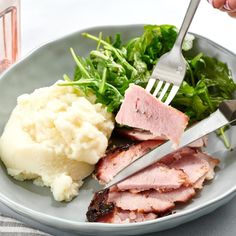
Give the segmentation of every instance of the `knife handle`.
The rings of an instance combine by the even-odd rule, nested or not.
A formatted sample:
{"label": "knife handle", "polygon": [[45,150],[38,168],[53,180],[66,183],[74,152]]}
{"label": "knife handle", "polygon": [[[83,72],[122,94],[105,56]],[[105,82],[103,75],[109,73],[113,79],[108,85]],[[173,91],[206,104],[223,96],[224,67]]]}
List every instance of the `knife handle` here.
{"label": "knife handle", "polygon": [[230,124],[232,125],[236,125],[236,121],[233,120],[236,120],[236,100],[225,100],[227,101],[223,101],[219,106],[219,109],[229,121],[235,121]]}

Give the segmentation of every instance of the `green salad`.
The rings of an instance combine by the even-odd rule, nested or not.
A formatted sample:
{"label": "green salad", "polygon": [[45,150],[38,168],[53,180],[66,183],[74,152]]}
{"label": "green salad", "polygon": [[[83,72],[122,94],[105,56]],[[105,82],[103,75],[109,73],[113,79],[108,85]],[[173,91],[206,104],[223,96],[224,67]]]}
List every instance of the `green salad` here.
{"label": "green salad", "polygon": [[[86,93],[91,92],[95,94],[98,102],[106,105],[109,111],[115,114],[123,100],[125,91],[131,82],[145,88],[154,67],[161,55],[169,51],[172,47],[176,39],[178,31],[176,27],[172,25],[145,25],[143,34],[138,37],[130,39],[128,42],[123,42],[120,34],[104,38],[101,32],[97,37],[84,32],[83,36],[97,42],[97,48],[91,51],[87,58],[80,57],[71,49],[72,55],[77,65],[74,74],[74,78],[70,78],[66,75],[64,75],[65,82],[61,85],[66,85],[77,86]],[[236,85],[232,78],[231,73],[226,64],[201,52],[193,57],[185,56],[187,63],[187,72],[184,80],[177,94],[170,105],[185,113],[190,119],[190,124],[203,119],[208,116],[218,108],[219,103],[227,99],[232,99],[234,91],[236,90]],[[192,39],[185,41],[183,49],[187,50],[191,49],[192,43]],[[229,146],[226,139],[224,138],[226,146]],[[224,137],[223,128],[220,132]]]}

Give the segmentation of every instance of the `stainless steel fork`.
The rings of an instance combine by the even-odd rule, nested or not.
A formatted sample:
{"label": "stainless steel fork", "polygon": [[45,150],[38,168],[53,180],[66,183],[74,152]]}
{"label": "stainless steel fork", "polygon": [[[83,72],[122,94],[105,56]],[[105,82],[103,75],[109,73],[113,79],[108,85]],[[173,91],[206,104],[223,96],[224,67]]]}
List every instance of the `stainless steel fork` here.
{"label": "stainless steel fork", "polygon": [[[151,93],[153,90],[153,97],[158,95],[158,99],[162,101],[168,105],[172,100],[176,94],[184,78],[187,68],[187,64],[182,54],[182,46],[185,36],[194,16],[200,2],[200,0],[191,0],[186,13],[181,27],[178,34],[177,38],[173,47],[168,53],[166,53],[160,57],[154,69],[146,87],[146,91]],[[167,97],[164,95],[169,92]]]}

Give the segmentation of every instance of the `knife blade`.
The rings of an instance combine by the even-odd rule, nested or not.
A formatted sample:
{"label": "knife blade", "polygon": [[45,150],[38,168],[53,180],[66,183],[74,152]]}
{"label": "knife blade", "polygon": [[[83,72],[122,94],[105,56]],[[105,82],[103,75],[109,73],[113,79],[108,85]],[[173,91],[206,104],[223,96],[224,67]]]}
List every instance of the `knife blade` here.
{"label": "knife blade", "polygon": [[134,174],[158,161],[163,157],[185,146],[208,134],[226,125],[231,124],[236,124],[236,100],[229,100],[221,103],[218,110],[217,110],[208,117],[198,123],[185,131],[182,136],[179,144],[177,149],[173,151],[173,142],[168,141],[138,159],[119,172],[108,184],[104,186],[104,189],[108,188],[118,183]]}

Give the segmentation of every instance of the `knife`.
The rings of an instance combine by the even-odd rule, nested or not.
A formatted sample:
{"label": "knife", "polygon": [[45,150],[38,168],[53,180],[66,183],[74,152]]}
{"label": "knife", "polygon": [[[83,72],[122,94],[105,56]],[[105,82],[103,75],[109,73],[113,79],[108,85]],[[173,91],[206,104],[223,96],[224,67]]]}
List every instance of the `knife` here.
{"label": "knife", "polygon": [[173,143],[169,141],[166,142],[162,145],[154,149],[148,153],[138,159],[119,172],[107,185],[105,185],[103,189],[106,189],[122,181],[143,169],[153,164],[158,161],[163,157],[181,148],[214,131],[226,125],[236,125],[236,100],[226,100],[220,104],[218,109],[208,117],[198,123],[185,131],[182,136],[180,142],[177,149],[173,151]]}

